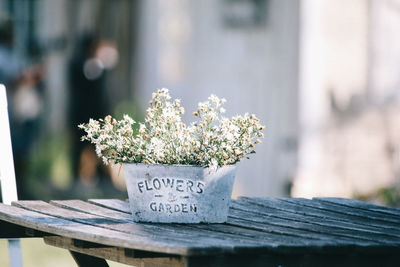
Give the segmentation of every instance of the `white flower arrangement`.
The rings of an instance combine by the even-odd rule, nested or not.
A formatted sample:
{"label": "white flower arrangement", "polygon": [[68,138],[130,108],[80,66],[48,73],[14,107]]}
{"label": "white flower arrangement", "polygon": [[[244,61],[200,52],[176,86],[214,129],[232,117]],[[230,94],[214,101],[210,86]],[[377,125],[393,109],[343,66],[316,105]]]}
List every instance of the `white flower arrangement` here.
{"label": "white flower arrangement", "polygon": [[82,137],[82,141],[87,140],[95,145],[97,155],[102,158],[104,164],[114,163],[176,164],[206,166],[215,169],[220,166],[234,164],[251,153],[255,153],[255,144],[260,143],[263,136],[262,130],[264,129],[259,120],[254,114],[250,115],[247,113],[242,116],[236,116],[229,119],[221,115],[226,111],[222,106],[227,101],[214,95],[210,96],[206,102],[199,103],[197,111],[192,114],[199,119],[188,126],[181,121],[181,116],[184,112],[184,108],[180,104],[180,99],[171,100],[168,89],[162,88],[153,93],[144,123],[139,122],[139,128],[136,134],[133,129],[136,123],[130,116],[124,115],[122,120],[117,120],[109,116],[98,120],[90,119],[88,123],[79,125],[87,134]]}

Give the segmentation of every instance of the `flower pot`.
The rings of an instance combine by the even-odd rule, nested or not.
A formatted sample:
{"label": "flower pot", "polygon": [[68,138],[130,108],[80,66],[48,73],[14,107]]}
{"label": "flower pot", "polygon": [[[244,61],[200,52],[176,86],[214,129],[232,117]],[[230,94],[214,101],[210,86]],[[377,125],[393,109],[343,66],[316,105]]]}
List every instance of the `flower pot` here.
{"label": "flower pot", "polygon": [[134,221],[148,222],[177,223],[221,223],[226,222],[234,180],[236,167],[235,165],[223,166],[214,171],[209,168],[189,165],[158,165],[135,164],[123,164],[123,165],[130,205]]}

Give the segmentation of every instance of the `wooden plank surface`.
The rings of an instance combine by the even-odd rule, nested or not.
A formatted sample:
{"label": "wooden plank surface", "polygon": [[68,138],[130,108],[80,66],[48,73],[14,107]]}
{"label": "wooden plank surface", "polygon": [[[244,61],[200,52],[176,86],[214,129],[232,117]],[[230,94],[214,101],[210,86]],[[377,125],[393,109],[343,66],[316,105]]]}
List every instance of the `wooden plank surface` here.
{"label": "wooden plank surface", "polygon": [[[205,246],[188,242],[184,242],[159,238],[154,239],[136,234],[130,234],[82,223],[69,219],[65,219],[47,215],[43,213],[36,212],[22,208],[6,205],[0,203],[0,219],[14,224],[19,225],[44,232],[72,238],[84,240],[112,246],[129,248],[168,253],[172,254],[187,255],[191,253],[196,254],[207,254],[207,250],[211,253],[220,253],[224,248]],[[96,223],[96,219],[90,222]],[[88,218],[82,214],[82,217]]]}
{"label": "wooden plank surface", "polygon": [[[193,225],[173,224],[151,224],[152,226],[159,227],[161,231],[167,231],[176,236],[180,236],[185,239],[193,239],[193,234],[197,237],[207,237],[213,243],[222,241],[226,245],[230,244],[234,249],[234,253],[260,253],[261,250],[265,251],[269,251],[273,248],[279,246],[281,251],[285,250],[292,251],[295,249],[297,253],[302,253],[307,250],[309,246],[337,246],[340,244],[331,239],[329,242],[315,239],[305,236],[300,237],[292,236],[283,236],[279,233],[275,233],[271,232],[267,233],[262,231],[229,225],[223,224],[197,224]],[[100,216],[108,217],[110,215],[102,209],[99,209],[78,201],[52,201],[51,203],[61,207],[68,208]],[[125,218],[125,213],[121,213],[121,219]],[[113,214],[114,218],[118,218],[118,214]]]}
{"label": "wooden plank surface", "polygon": [[[391,233],[396,237],[400,237],[400,229],[387,227],[381,228],[383,226],[379,222],[374,226],[367,225],[375,223],[367,219],[367,223],[363,224],[358,220],[354,222],[354,220],[347,221],[335,213],[333,215],[328,212],[323,213],[319,210],[317,210],[301,205],[294,206],[281,200],[266,198],[261,199],[255,198],[241,198],[242,202],[233,201],[231,204],[230,215],[228,219],[228,224],[249,228],[250,226],[259,231],[265,231],[269,233],[275,233],[281,235],[295,236],[305,238],[313,238],[323,240],[333,240],[331,234],[327,235],[325,231],[319,232],[312,224],[308,227],[303,228],[297,227],[299,219],[310,223],[310,218],[319,221],[325,218],[327,223],[334,224],[334,226],[342,225],[350,230],[363,230],[378,234],[372,238],[379,237],[379,234],[385,235]],[[92,199],[88,201],[104,207],[113,209],[130,214],[129,202],[120,200]],[[335,236],[335,240],[344,244],[349,240],[354,244],[353,231],[346,234],[351,236],[347,238],[342,236]],[[245,202],[263,205],[262,211],[258,210],[254,205],[245,206]],[[276,211],[270,212],[274,209],[282,211],[284,215],[279,216]],[[224,228],[227,226],[218,225],[214,227]],[[260,214],[267,216],[264,220]],[[253,214],[248,212],[253,210]],[[324,228],[324,230],[329,230],[329,228]],[[299,215],[304,217],[296,216]]]}
{"label": "wooden plank surface", "polygon": [[[314,213],[309,212],[305,214],[301,214],[282,208],[281,201],[273,199],[255,199],[243,198],[244,201],[256,204],[252,206],[251,210],[258,213],[267,214],[276,218],[280,218],[288,221],[292,221],[306,223],[306,228],[308,224],[316,231],[322,227],[323,232],[328,231],[334,234],[342,234],[346,235],[351,234],[359,234],[364,238],[375,240],[378,242],[390,242],[391,240],[398,241],[400,238],[400,229],[396,228],[380,228],[381,224],[374,226],[366,224],[360,224],[359,219],[355,220],[339,218],[339,220],[335,215],[331,216],[323,211],[314,212]],[[242,205],[237,203],[236,203],[233,205]],[[245,208],[249,209],[246,205]]]}
{"label": "wooden plank surface", "polygon": [[[297,235],[298,231],[294,230],[285,231],[285,227],[275,226],[275,229],[280,227],[280,231],[271,230],[274,226],[272,225],[262,225],[262,228],[258,227],[252,229],[248,228],[253,224],[251,222],[242,220],[244,224],[233,225],[232,223],[224,224],[211,224],[207,225],[203,224],[185,225],[161,225],[159,227],[168,228],[175,233],[179,233],[183,231],[187,238],[195,232],[196,234],[205,234],[231,243],[236,242],[236,246],[243,242],[254,241],[257,246],[251,247],[251,253],[260,253],[261,248],[269,251],[278,244],[280,252],[295,253],[303,253],[311,247],[324,247],[327,252],[329,247],[329,251],[342,250],[344,246],[352,246],[351,238],[344,242],[338,238],[334,239],[330,238],[325,238],[323,235],[313,236],[311,232],[303,231],[302,235]],[[95,208],[85,205],[81,205],[67,201],[74,209],[78,208],[83,209],[82,211],[90,213],[95,213],[101,216],[107,216],[106,214],[102,214]],[[65,202],[51,202],[63,206],[67,206]],[[243,248],[236,247],[235,252],[244,252]],[[375,245],[371,243],[366,243],[363,245]],[[103,201],[103,206],[105,206]]]}
{"label": "wooden plank surface", "polygon": [[[93,199],[87,202],[79,200],[52,201],[48,203],[41,201],[15,201],[14,206],[0,205],[0,220],[46,233],[64,236],[62,240],[55,237],[45,238],[50,242],[56,243],[61,246],[74,248],[76,252],[88,251],[106,255],[111,248],[115,249],[156,252],[171,255],[193,256],[216,255],[268,255],[303,255],[307,254],[330,255],[346,254],[381,255],[400,255],[400,232],[399,227],[400,217],[395,210],[367,204],[347,202],[340,199],[298,199],[243,198],[233,201],[230,208],[228,222],[224,224],[168,224],[134,223],[131,219],[129,204],[125,201],[115,199],[111,200]],[[70,245],[68,239],[89,241],[90,247]]]}
{"label": "wooden plank surface", "polygon": [[356,200],[340,198],[313,198],[313,200],[322,201],[328,203],[336,204],[340,209],[342,205],[343,206],[354,209],[358,209],[370,211],[377,215],[382,215],[386,216],[389,215],[393,215],[397,219],[400,215],[400,209],[396,208],[390,208],[382,206],[380,206],[369,203]]}
{"label": "wooden plank surface", "polygon": [[[272,209],[281,211],[285,211],[306,217],[312,217],[320,219],[330,219],[341,222],[347,222],[352,224],[361,225],[375,229],[380,229],[394,231],[400,233],[399,225],[386,225],[381,222],[358,216],[349,215],[340,211],[340,208],[332,210],[333,209],[326,209],[320,202],[318,205],[314,205],[307,200],[297,199],[281,198],[283,199],[261,198],[240,198],[244,201],[257,204],[264,205]],[[308,201],[308,205],[303,202]]]}
{"label": "wooden plank surface", "polygon": [[[199,231],[205,228],[214,232],[226,232],[235,234],[237,236],[244,236],[248,235],[255,239],[261,245],[263,242],[257,239],[264,239],[267,237],[277,237],[283,243],[286,239],[299,243],[297,244],[307,243],[307,246],[316,246],[322,243],[325,246],[338,247],[342,248],[347,245],[354,245],[354,239],[352,236],[349,238],[337,236],[334,239],[330,236],[326,236],[326,233],[322,232],[309,231],[310,226],[306,229],[296,229],[290,221],[285,224],[281,219],[271,220],[269,217],[268,220],[261,220],[261,224],[256,222],[260,220],[260,212],[258,211],[254,214],[249,214],[244,211],[238,211],[234,209],[235,202],[233,202],[228,223],[229,224],[193,225],[191,227]],[[118,204],[120,210],[127,212],[128,206],[121,203]],[[107,201],[97,200],[99,201],[91,201],[94,203],[100,202],[102,206],[107,207]],[[379,243],[374,241],[372,242],[362,242],[363,245],[376,245]],[[245,211],[249,209],[249,207],[245,207]]]}
{"label": "wooden plank surface", "polygon": [[[337,219],[337,214],[326,214],[319,209],[315,209],[300,205],[293,205],[282,200],[278,199],[272,199],[242,198],[241,201],[232,201],[227,225],[209,225],[208,228],[214,231],[227,231],[229,226],[235,226],[240,227],[241,231],[239,235],[250,234],[252,233],[245,233],[244,229],[251,231],[256,231],[260,237],[263,232],[274,235],[278,234],[282,240],[288,239],[295,241],[301,238],[303,242],[308,242],[308,247],[319,246],[312,239],[323,241],[325,250],[328,246],[331,250],[336,247],[342,250],[346,247],[353,248],[359,246],[362,250],[367,251],[367,247],[372,248],[368,251],[379,251],[384,252],[390,249],[398,249],[400,238],[400,230],[389,225],[385,228],[381,229],[381,222],[377,222],[375,226],[368,225],[369,219],[363,224],[351,217],[344,215],[347,220],[341,218]],[[109,207],[129,214],[129,203],[119,200],[113,201],[97,199],[88,201],[105,207]],[[203,227],[200,225],[195,225],[191,227]]]}
{"label": "wooden plank surface", "polygon": [[[180,238],[183,240],[189,240],[195,231],[197,237],[191,242],[198,242],[198,240],[204,240],[210,244],[219,244],[222,242],[225,246],[229,244],[237,249],[243,249],[247,246],[252,249],[256,246],[264,244],[255,239],[256,233],[250,237],[244,235],[240,235],[240,233],[235,234],[228,232],[223,233],[214,231],[209,227],[212,225],[199,225],[199,227],[195,229],[189,225],[181,224],[158,224],[142,223],[139,227],[150,227],[157,235],[170,234],[176,238]],[[91,204],[78,200],[72,201],[52,201],[51,204],[64,208],[78,211],[86,214],[90,214],[99,218],[117,219],[118,220],[125,221],[129,225],[139,225],[134,223],[133,224],[131,217],[126,213],[116,211],[111,214],[108,209]],[[277,240],[281,237],[276,236],[275,239],[270,236],[265,236],[263,242],[269,244],[280,241],[280,244],[284,245],[285,241]]]}
{"label": "wooden plank surface", "polygon": [[[108,244],[107,240],[103,240],[103,235],[99,236],[98,231],[112,231],[121,235],[138,244],[134,247],[121,245],[123,247],[130,247],[138,249],[150,250],[183,255],[198,254],[226,253],[233,252],[234,248],[231,243],[211,237],[203,235],[197,235],[194,240],[190,240],[187,235],[183,235],[178,232],[172,231],[168,231],[168,227],[159,227],[154,224],[141,224],[133,223],[125,219],[118,219],[107,218],[87,213],[79,212],[69,209],[62,208],[42,201],[19,201],[12,204],[25,209],[61,219],[70,221],[85,227],[87,234],[97,238],[96,239],[87,241],[99,242],[103,244]],[[140,243],[146,241],[143,247]],[[153,242],[156,246],[152,248]],[[244,245],[250,248],[255,245],[248,246]]]}
{"label": "wooden plank surface", "polygon": [[360,220],[369,223],[387,227],[398,228],[400,221],[400,216],[382,216],[382,214],[372,211],[357,209],[343,205],[338,208],[338,205],[332,204],[327,201],[322,201],[306,199],[296,198],[282,198],[282,200],[292,203],[298,204],[302,206],[316,208],[321,211],[328,211],[347,216],[349,220],[356,221]]}
{"label": "wooden plank surface", "polygon": [[91,203],[110,209],[127,213],[127,214],[131,214],[131,209],[130,211],[129,203],[126,201],[125,201],[118,199],[89,199],[88,202]]}

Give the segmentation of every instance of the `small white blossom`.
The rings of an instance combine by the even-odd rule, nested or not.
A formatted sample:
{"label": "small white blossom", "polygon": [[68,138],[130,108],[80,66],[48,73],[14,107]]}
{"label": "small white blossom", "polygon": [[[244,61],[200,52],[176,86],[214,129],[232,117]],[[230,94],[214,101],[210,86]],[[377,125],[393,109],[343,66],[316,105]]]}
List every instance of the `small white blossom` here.
{"label": "small white blossom", "polygon": [[221,116],[226,111],[222,106],[227,100],[219,98],[215,95],[211,95],[206,102],[199,102],[197,110],[192,114],[200,120],[193,122],[188,126],[182,122],[181,115],[185,112],[178,98],[171,102],[168,89],[164,88],[158,90],[152,94],[152,99],[146,115],[145,123],[138,123],[138,133],[134,134],[135,121],[129,115],[124,115],[122,120],[118,121],[110,116],[98,120],[90,119],[87,124],[80,124],[78,127],[87,133],[81,139],[89,141],[95,145],[96,154],[101,158],[105,164],[127,162],[155,164],[186,164],[207,166],[214,170],[220,166],[234,164],[247,155],[255,152],[254,147],[264,136],[262,132],[264,128],[254,114],[233,117],[229,119]]}

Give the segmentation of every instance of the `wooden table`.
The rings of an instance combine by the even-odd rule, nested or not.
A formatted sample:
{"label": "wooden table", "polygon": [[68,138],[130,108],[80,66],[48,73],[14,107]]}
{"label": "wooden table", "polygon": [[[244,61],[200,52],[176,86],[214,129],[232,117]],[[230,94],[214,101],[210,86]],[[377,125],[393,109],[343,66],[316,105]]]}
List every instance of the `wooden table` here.
{"label": "wooden table", "polygon": [[20,237],[43,237],[47,244],[67,249],[71,252],[79,266],[107,266],[105,259],[138,266],[336,266],[400,266],[400,210],[378,206],[353,200],[330,198],[307,199],[287,198],[242,198],[232,201],[227,224],[168,224],[132,223],[128,202],[114,199],[93,199],[86,202],[78,200],[54,201],[48,203],[41,201],[15,201],[12,206],[0,204],[0,238]]}

